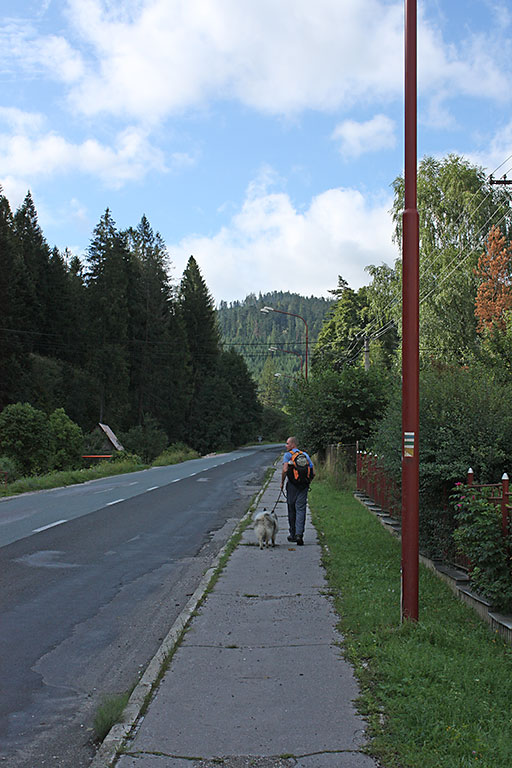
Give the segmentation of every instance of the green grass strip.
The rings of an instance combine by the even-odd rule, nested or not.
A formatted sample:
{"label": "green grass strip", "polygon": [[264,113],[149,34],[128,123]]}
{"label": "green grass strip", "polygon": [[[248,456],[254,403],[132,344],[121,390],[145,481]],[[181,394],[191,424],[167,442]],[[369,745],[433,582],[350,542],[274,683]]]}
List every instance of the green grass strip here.
{"label": "green grass strip", "polygon": [[173,449],[172,446],[159,456],[150,464],[146,464],[137,458],[127,458],[123,460],[103,461],[91,467],[72,470],[53,471],[43,475],[28,477],[23,477],[10,483],[4,484],[0,481],[0,497],[67,486],[121,474],[126,474],[146,469],[152,466],[158,467],[172,465],[201,457],[199,454],[186,446]]}
{"label": "green grass strip", "polygon": [[418,623],[406,622],[400,626],[400,542],[386,531],[375,517],[347,491],[335,490],[327,481],[313,483],[309,500],[315,525],[322,543],[324,563],[344,639],[344,653],[353,665],[362,691],[357,705],[369,724],[370,752],[389,768],[510,768],[512,760],[512,649],[470,609],[454,596],[449,587],[425,567],[420,566],[420,615]]}

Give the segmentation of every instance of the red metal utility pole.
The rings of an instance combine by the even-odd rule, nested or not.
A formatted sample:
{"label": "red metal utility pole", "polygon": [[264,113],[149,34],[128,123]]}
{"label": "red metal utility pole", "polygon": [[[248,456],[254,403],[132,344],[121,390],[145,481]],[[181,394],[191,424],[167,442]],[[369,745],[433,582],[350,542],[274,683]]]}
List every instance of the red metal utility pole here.
{"label": "red metal utility pole", "polygon": [[402,296],[403,300],[402,317],[403,330],[402,345],[402,585],[401,618],[418,621],[419,533],[419,225],[417,205],[417,0],[405,0],[405,208],[403,216],[403,257]]}

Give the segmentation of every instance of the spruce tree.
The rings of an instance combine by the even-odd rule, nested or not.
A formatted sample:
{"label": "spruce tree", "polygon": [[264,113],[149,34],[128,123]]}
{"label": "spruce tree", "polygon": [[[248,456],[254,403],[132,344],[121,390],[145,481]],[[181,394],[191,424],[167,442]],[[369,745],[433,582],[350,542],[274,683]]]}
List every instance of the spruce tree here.
{"label": "spruce tree", "polygon": [[206,375],[213,370],[217,361],[220,349],[220,338],[213,298],[209,292],[195,259],[191,256],[184,271],[180,287],[180,308],[189,347],[194,385],[199,381],[200,377]]}
{"label": "spruce tree", "polygon": [[176,310],[176,297],[168,275],[170,265],[166,246],[159,233],[154,233],[147,218],[143,216],[137,228],[127,230],[127,242],[138,270],[138,280],[135,286],[131,308],[132,327],[131,382],[135,423],[142,425],[147,414],[151,414],[165,430],[171,440],[183,439],[184,434],[184,415],[187,409],[189,388],[187,377],[188,346],[183,324]]}
{"label": "spruce tree", "polygon": [[86,275],[89,340],[89,369],[99,384],[98,421],[105,421],[118,429],[128,425],[129,395],[128,320],[128,268],[129,254],[124,236],[119,233],[108,208],[94,231],[87,257],[88,271]]}
{"label": "spruce tree", "polygon": [[2,373],[0,380],[0,411],[9,403],[21,398],[20,386],[21,372],[29,365],[25,351],[27,327],[23,321],[23,316],[26,310],[23,299],[24,287],[24,270],[14,232],[13,216],[7,199],[3,194],[0,186],[0,369]]}
{"label": "spruce tree", "polygon": [[184,327],[190,356],[190,405],[186,415],[187,436],[192,446],[201,451],[210,450],[231,441],[230,421],[226,401],[230,391],[218,374],[217,367],[220,351],[220,339],[213,299],[210,294],[195,259],[191,255],[181,281],[179,293],[178,315]]}
{"label": "spruce tree", "polygon": [[257,387],[242,356],[233,350],[222,352],[219,359],[218,368],[221,378],[228,383],[231,390],[231,405],[230,409],[231,429],[231,438],[234,446],[242,445],[254,439],[260,428],[262,416],[262,407],[257,397]]}
{"label": "spruce tree", "polygon": [[37,214],[31,194],[28,192],[22,205],[16,212],[14,218],[14,231],[18,253],[21,259],[20,267],[23,273],[18,280],[19,296],[19,302],[23,307],[23,315],[20,319],[25,334],[25,346],[27,350],[45,354],[48,347],[47,322],[50,312],[48,296],[48,278],[50,254],[50,250],[39,226]]}

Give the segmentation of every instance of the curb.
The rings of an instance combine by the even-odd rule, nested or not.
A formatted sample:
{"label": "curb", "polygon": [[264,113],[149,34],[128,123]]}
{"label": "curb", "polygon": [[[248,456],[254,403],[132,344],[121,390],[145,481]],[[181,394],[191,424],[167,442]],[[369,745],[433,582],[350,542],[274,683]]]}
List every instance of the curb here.
{"label": "curb", "polygon": [[177,618],[133,691],[123,712],[122,721],[111,728],[90,764],[90,768],[111,768],[118,756],[125,741],[137,726],[144,710],[157,688],[157,683],[163,668],[170,655],[174,652],[190,619],[206,593],[223,557],[234,539],[252,516],[263,494],[272,480],[271,474],[249,506],[247,511],[238,523],[229,539],[217,554],[212,564],[204,574],[197,588]]}

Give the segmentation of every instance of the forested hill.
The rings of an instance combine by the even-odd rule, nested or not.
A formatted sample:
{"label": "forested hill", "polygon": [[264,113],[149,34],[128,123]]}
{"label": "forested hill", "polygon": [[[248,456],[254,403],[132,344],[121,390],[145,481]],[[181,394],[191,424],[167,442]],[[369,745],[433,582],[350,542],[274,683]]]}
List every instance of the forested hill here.
{"label": "forested hill", "polygon": [[[334,300],[312,296],[305,297],[295,293],[275,291],[259,295],[251,294],[242,301],[236,301],[229,304],[221,302],[217,312],[222,338],[225,348],[232,348],[243,355],[251,372],[258,381],[266,361],[270,355],[274,360],[276,369],[288,374],[300,371],[301,361],[305,363],[306,337],[306,322],[308,327],[310,357],[327,313]],[[270,312],[265,314],[260,311],[266,305],[282,312]],[[279,352],[268,352],[271,346],[277,347]],[[302,319],[280,313],[285,312],[300,316]]]}

